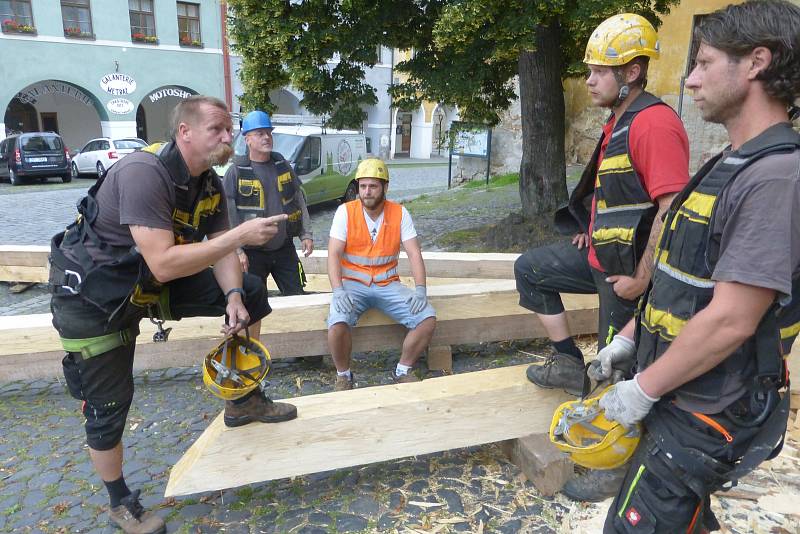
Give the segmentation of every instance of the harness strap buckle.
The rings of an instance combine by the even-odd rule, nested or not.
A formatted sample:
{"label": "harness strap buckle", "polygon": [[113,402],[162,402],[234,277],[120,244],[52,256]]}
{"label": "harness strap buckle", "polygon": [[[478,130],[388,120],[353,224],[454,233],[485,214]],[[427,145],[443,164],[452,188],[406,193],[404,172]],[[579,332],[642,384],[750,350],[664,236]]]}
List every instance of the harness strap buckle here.
{"label": "harness strap buckle", "polygon": [[[76,295],[78,294],[77,287],[82,283],[82,279],[81,274],[77,272],[72,270],[64,269],[64,284],[60,287],[70,292],[71,294]],[[72,278],[73,276],[76,280],[75,286],[70,285],[71,276]]]}

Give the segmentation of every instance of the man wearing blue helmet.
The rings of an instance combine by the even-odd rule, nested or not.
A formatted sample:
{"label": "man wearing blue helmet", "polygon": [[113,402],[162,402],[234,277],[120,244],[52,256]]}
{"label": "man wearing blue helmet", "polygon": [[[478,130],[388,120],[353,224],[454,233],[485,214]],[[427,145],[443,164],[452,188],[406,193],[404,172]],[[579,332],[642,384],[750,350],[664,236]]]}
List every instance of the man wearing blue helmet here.
{"label": "man wearing blue helmet", "polygon": [[314,249],[309,217],[301,184],[288,162],[281,154],[273,151],[272,123],[268,114],[263,111],[257,110],[248,113],[242,124],[242,131],[248,147],[248,155],[238,158],[225,174],[224,181],[231,228],[254,218],[285,214],[289,217],[279,224],[278,233],[266,242],[245,246],[237,251],[243,271],[256,275],[263,281],[271,274],[282,295],[296,295],[304,293],[305,275],[293,242],[294,237],[300,238],[304,255],[309,256]]}

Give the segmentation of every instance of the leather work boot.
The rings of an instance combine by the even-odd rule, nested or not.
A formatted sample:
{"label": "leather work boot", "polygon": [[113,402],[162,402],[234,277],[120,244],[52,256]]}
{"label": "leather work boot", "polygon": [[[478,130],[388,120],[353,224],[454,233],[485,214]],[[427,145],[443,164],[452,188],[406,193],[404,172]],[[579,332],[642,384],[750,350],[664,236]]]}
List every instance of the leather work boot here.
{"label": "leather work boot", "polygon": [[145,511],[139,500],[140,490],[135,490],[129,495],[121,499],[120,505],[110,509],[109,514],[109,524],[129,534],[162,534],[166,532],[166,526],[164,520],[152,512]]}
{"label": "leather work boot", "polygon": [[275,403],[260,391],[252,395],[244,402],[239,404],[235,404],[231,401],[226,401],[224,417],[224,422],[227,427],[236,427],[248,424],[255,421],[266,423],[274,423],[286,421],[293,419],[297,417],[297,410],[295,406],[287,403]]}
{"label": "leather work boot", "polygon": [[624,480],[628,466],[626,465],[617,468],[605,470],[592,469],[576,466],[573,478],[567,481],[561,491],[565,495],[571,499],[578,501],[599,502],[617,495]]}
{"label": "leather work boot", "polygon": [[345,376],[340,376],[337,374],[334,386],[334,391],[344,391],[353,389],[354,385],[354,376],[351,372],[351,376],[349,379]]}
{"label": "leather work boot", "polygon": [[583,362],[573,356],[561,353],[553,353],[542,365],[532,364],[526,369],[526,376],[532,383],[544,388],[561,388],[571,395],[580,396],[583,390],[585,372]]}
{"label": "leather work boot", "polygon": [[409,371],[408,373],[401,375],[395,375],[396,371],[394,369],[391,373],[391,377],[394,383],[398,384],[419,382],[422,380],[416,376],[413,372]]}

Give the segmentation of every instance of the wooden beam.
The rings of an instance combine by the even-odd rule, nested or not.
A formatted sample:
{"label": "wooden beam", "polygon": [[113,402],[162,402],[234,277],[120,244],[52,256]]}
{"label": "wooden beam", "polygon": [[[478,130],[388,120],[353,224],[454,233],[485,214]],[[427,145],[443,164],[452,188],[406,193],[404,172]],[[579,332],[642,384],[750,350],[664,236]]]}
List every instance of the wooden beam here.
{"label": "wooden beam", "polygon": [[[480,253],[423,252],[428,277],[464,278],[513,279],[513,265],[519,254],[492,253],[488,254]],[[18,246],[0,245],[0,281],[28,281],[44,283],[48,280],[48,262],[49,246]],[[306,273],[326,275],[327,271],[327,250],[317,250],[307,259],[298,251]],[[398,269],[401,276],[411,276],[410,267],[405,253],[401,251]],[[35,268],[30,270],[19,270],[23,267]],[[25,279],[13,278],[16,276],[25,276]]]}
{"label": "wooden beam", "polygon": [[[435,346],[542,337],[546,333],[535,315],[519,306],[517,291],[471,293],[468,286],[436,286],[430,288],[431,302],[437,311],[437,326],[431,345]],[[59,376],[61,372],[60,361],[63,353],[57,333],[52,327],[50,314],[0,317],[0,381],[31,379]],[[274,358],[328,354],[326,320],[330,299],[329,293],[312,295],[269,299],[274,311],[262,324],[262,341]],[[136,370],[197,365],[220,338],[221,318],[192,318],[168,324],[174,328],[167,343],[152,343],[155,327],[148,321],[142,321],[134,365]],[[400,347],[407,330],[376,310],[369,310],[353,331],[353,351],[358,352],[393,349]],[[580,295],[563,295],[571,331],[577,335],[597,332],[597,296]],[[489,282],[499,288],[512,281]],[[477,285],[486,290],[488,285]]]}
{"label": "wooden beam", "polygon": [[295,398],[289,401],[298,407],[298,419],[278,424],[255,423],[236,428],[225,428],[221,414],[215,419],[172,469],[165,493],[166,497],[223,489],[247,484],[516,438],[538,432],[548,427],[555,407],[569,398],[563,391],[538,388],[525,377],[525,365],[521,365],[425,380],[417,383],[371,387]]}
{"label": "wooden beam", "polygon": [[551,496],[561,490],[563,486],[573,475],[573,463],[566,454],[558,450],[549,440],[549,435],[541,433],[501,442],[501,448],[510,461],[518,467],[524,475],[537,489],[543,496]]}

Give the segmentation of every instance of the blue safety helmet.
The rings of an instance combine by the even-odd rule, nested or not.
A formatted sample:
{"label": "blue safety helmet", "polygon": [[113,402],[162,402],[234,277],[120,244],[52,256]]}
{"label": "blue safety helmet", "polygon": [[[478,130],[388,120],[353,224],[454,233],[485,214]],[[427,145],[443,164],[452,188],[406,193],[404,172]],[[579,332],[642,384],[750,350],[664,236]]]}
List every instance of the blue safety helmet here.
{"label": "blue safety helmet", "polygon": [[270,117],[267,113],[259,110],[250,112],[246,115],[242,123],[242,127],[241,129],[243,135],[253,130],[264,128],[272,129],[273,127]]}

